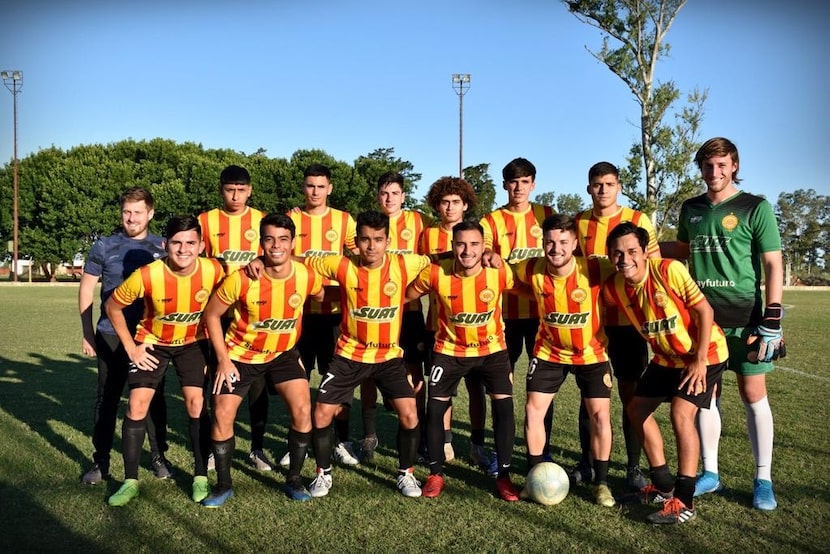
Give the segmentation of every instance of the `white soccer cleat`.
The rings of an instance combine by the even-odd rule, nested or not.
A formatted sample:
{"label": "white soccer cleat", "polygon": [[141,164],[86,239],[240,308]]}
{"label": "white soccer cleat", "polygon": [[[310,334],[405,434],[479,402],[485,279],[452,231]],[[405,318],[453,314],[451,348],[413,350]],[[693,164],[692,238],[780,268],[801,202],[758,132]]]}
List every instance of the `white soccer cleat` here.
{"label": "white soccer cleat", "polygon": [[343,465],[348,466],[354,466],[359,464],[359,460],[354,451],[350,442],[339,442],[333,452],[333,456],[334,460]]}

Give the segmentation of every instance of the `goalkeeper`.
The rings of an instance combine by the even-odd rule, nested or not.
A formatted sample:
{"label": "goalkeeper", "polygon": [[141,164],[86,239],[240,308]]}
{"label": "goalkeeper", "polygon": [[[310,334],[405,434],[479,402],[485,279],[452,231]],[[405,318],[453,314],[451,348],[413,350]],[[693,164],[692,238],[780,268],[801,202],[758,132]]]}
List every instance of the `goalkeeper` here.
{"label": "goalkeeper", "polygon": [[[774,510],[777,506],[772,486],[771,471],[773,443],[773,418],[767,395],[765,375],[773,369],[772,361],[786,355],[782,326],[783,269],[780,237],[772,207],[764,198],[738,190],[739,155],[736,146],[726,138],[708,139],[697,152],[695,160],[708,189],[704,194],[685,201],[681,208],[676,242],[661,244],[663,257],[689,258],[691,274],[714,310],[715,320],[725,331],[729,350],[729,369],[736,372],[739,392],[746,409],[748,433],[755,459],[756,471],[753,493],[753,507],[762,510]],[[695,496],[719,491],[724,487],[718,471],[718,449],[721,427],[717,390],[709,407],[699,411],[699,428],[704,471],[696,479]],[[763,294],[760,284],[765,283]]]}

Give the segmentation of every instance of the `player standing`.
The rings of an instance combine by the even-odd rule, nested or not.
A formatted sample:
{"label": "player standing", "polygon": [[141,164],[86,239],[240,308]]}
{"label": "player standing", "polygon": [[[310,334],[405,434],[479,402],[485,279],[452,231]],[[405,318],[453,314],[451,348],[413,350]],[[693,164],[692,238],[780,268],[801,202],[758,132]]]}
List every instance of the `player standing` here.
{"label": "player standing", "polygon": [[[737,148],[729,139],[718,137],[706,141],[696,153],[695,160],[708,189],[704,194],[686,201],[681,207],[677,241],[664,251],[667,257],[689,258],[691,273],[715,311],[715,320],[726,332],[730,355],[729,368],[736,372],[739,393],[745,407],[749,437],[755,460],[755,477],[753,485],[753,507],[762,510],[774,510],[777,506],[772,486],[771,472],[774,428],[766,385],[766,374],[774,369],[772,361],[785,355],[782,328],[783,267],[780,236],[771,204],[763,198],[738,190],[739,157]],[[721,392],[719,387],[711,404],[700,411],[699,420],[704,471],[697,479],[695,496],[723,489],[718,467],[718,450],[721,431],[721,421],[717,398]],[[761,285],[762,277],[765,285],[762,296]]]}
{"label": "player standing", "polygon": [[[323,300],[322,279],[303,264],[292,260],[295,227],[291,219],[282,214],[271,214],[262,219],[259,235],[263,254],[264,269],[259,280],[251,280],[242,270],[229,275],[215,293],[205,309],[204,319],[218,362],[213,388],[214,420],[212,435],[218,482],[211,495],[202,504],[209,507],[220,507],[232,496],[231,461],[235,449],[234,420],[245,393],[253,381],[263,377],[271,388],[285,400],[291,419],[288,437],[290,463],[284,491],[291,499],[302,501],[310,499],[300,475],[311,437],[311,408],[309,384],[295,346],[301,330],[302,307],[308,297]],[[233,305],[238,306],[227,333],[223,336],[220,318]]]}
{"label": "player standing", "polygon": [[[207,383],[207,367],[208,345],[201,320],[202,312],[212,292],[225,274],[218,261],[200,256],[205,247],[196,217],[172,217],[166,226],[165,257],[135,271],[113,293],[105,305],[106,311],[131,363],[128,377],[130,392],[128,409],[122,424],[122,434],[125,482],[107,501],[113,506],[123,506],[139,494],[138,463],[145,432],[145,416],[158,384],[165,375],[169,362],[173,362],[179,379],[189,420],[189,435],[194,458],[193,502],[202,502],[209,494],[206,461],[210,445],[210,422],[204,400],[204,390]],[[138,299],[143,299],[144,313],[134,336],[127,327],[123,311]]]}
{"label": "player standing", "polygon": [[[259,227],[264,214],[260,211],[249,207],[247,203],[252,193],[250,173],[244,168],[236,165],[229,165],[221,172],[219,182],[219,191],[223,201],[223,207],[200,213],[199,219],[206,245],[205,255],[218,259],[228,275],[249,263],[261,253],[259,245]],[[251,430],[251,450],[249,454],[249,461],[252,466],[261,471],[271,471],[274,465],[264,453],[264,436],[266,431],[269,399],[265,386],[265,377],[262,375],[251,383],[248,402]],[[230,308],[222,322],[222,329],[227,331],[234,314]]]}
{"label": "player standing", "polygon": [[[147,231],[154,214],[154,199],[148,190],[136,186],[125,191],[120,198],[122,231],[101,239],[93,245],[87,258],[79,289],[79,308],[83,332],[82,349],[85,355],[97,356],[98,380],[92,441],[94,446],[93,465],[82,477],[82,483],[93,485],[109,478],[110,454],[112,449],[118,409],[127,379],[129,360],[107,316],[104,305],[116,287],[139,267],[163,256],[162,238]],[[150,405],[147,421],[147,430],[151,451],[152,468],[156,477],[163,479],[171,477],[170,465],[163,454],[167,450],[166,433],[167,414],[163,378]],[[141,302],[137,302],[124,312],[128,329],[134,333],[142,312]],[[92,312],[95,288],[100,278],[101,315],[94,330]]]}
{"label": "player standing", "polygon": [[[625,409],[633,397],[637,382],[647,366],[648,358],[647,343],[615,305],[605,306],[605,333],[608,339],[607,351],[617,382],[618,394],[623,406],[622,425],[627,457],[626,470],[626,480],[629,490],[636,491],[648,484],[639,466],[642,448]],[[610,162],[598,162],[589,169],[587,191],[592,200],[592,207],[576,215],[580,250],[585,257],[607,257],[606,240],[609,232],[621,222],[628,221],[649,231],[649,240],[646,253],[648,257],[659,257],[659,248],[654,229],[648,216],[640,211],[618,205],[618,198],[621,191],[618,169]],[[573,482],[589,481],[591,469],[590,456],[590,420],[583,404],[580,408],[579,427],[581,450],[581,460],[570,473]]]}

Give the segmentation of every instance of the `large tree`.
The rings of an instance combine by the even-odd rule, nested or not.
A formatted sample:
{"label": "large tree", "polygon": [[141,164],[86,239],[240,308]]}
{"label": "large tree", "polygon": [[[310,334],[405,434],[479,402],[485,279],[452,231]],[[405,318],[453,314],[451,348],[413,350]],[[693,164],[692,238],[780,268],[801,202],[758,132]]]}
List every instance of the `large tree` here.
{"label": "large tree", "polygon": [[475,192],[476,196],[476,205],[465,214],[469,218],[478,220],[479,219],[493,210],[496,194],[495,183],[489,172],[489,164],[486,163],[464,168],[463,173],[463,178],[471,185]]}
{"label": "large tree", "polygon": [[830,197],[818,194],[812,189],[806,190],[800,189],[790,193],[781,193],[775,206],[775,210],[782,242],[782,249],[788,275],[804,280],[828,269],[826,264],[828,249],[830,242]]}
{"label": "large tree", "polygon": [[[675,224],[681,202],[699,191],[699,185],[691,161],[698,146],[698,129],[702,120],[708,91],[695,90],[687,95],[687,104],[677,112],[669,110],[682,95],[673,80],[658,82],[656,75],[658,61],[669,53],[670,46],[664,39],[686,0],[562,0],[569,11],[581,21],[602,31],[603,37],[602,47],[597,51],[588,50],[591,55],[604,64],[628,87],[640,109],[639,127],[640,135],[629,151],[627,168],[621,170],[622,191],[634,207],[650,214],[659,235]],[[645,192],[640,192],[639,184],[645,177]]]}

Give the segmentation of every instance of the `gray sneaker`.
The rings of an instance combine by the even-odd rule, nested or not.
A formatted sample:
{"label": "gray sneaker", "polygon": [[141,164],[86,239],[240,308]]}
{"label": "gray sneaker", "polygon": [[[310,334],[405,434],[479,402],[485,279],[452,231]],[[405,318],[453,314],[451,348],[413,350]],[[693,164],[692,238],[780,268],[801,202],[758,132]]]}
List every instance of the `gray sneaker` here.
{"label": "gray sneaker", "polygon": [[372,459],[379,444],[378,436],[374,435],[365,437],[361,442],[360,453],[360,459],[364,461]]}
{"label": "gray sneaker", "polygon": [[635,492],[641,490],[648,484],[648,480],[639,466],[632,466],[627,468],[626,484],[630,492]]}
{"label": "gray sneaker", "polygon": [[326,496],[331,488],[333,483],[331,474],[326,474],[322,468],[317,468],[317,477],[309,484],[309,492],[312,498],[317,498]]}
{"label": "gray sneaker", "polygon": [[404,496],[409,497],[420,497],[422,494],[422,490],[419,482],[415,479],[412,467],[403,474],[397,476],[397,487]]}
{"label": "gray sneaker", "polygon": [[350,466],[359,465],[359,460],[354,451],[350,442],[339,442],[333,452],[333,459],[343,465]]}
{"label": "gray sneaker", "polygon": [[151,466],[154,474],[157,479],[167,479],[171,478],[173,474],[170,462],[162,455],[157,455],[152,458]]}
{"label": "gray sneaker", "polygon": [[272,471],[274,464],[266,456],[262,450],[252,450],[249,455],[249,461],[250,465],[260,471]]}
{"label": "gray sneaker", "polygon": [[108,466],[102,463],[95,463],[82,477],[82,483],[88,485],[95,485],[110,477],[108,470]]}

